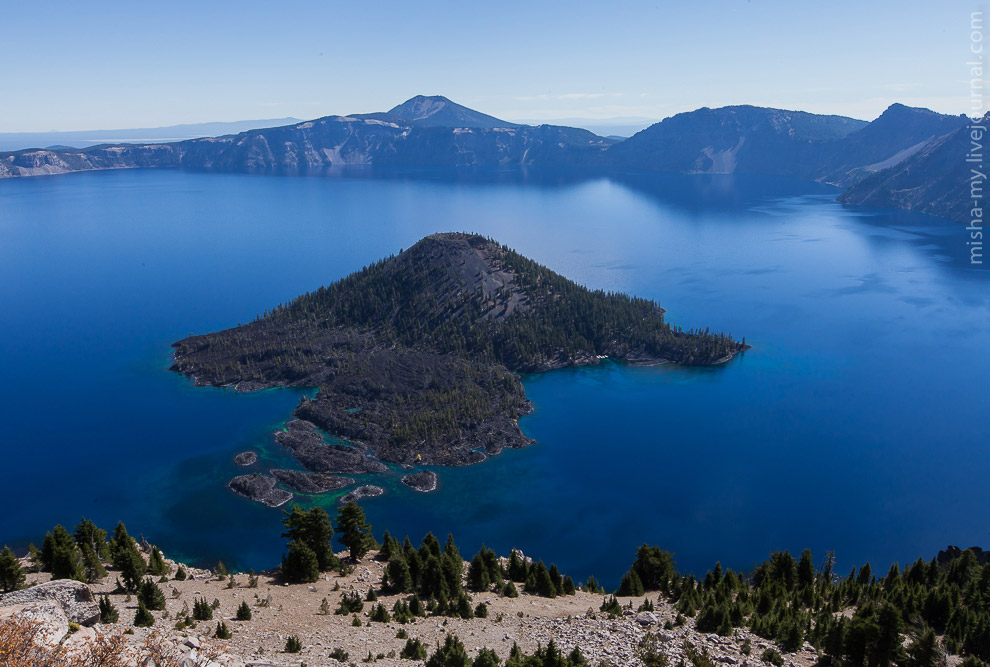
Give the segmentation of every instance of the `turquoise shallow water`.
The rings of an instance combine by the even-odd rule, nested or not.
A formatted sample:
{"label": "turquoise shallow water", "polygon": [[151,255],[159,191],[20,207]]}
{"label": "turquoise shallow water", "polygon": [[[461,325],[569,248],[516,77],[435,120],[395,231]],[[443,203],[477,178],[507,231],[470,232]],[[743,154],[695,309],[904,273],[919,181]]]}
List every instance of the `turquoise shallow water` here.
{"label": "turquoise shallow water", "polygon": [[615,583],[643,540],[673,549],[682,568],[704,570],[716,561],[744,569],[776,548],[836,550],[841,565],[871,559],[876,565],[930,555],[949,543],[990,545],[990,461],[986,431],[990,295],[987,272],[967,266],[964,234],[950,223],[914,214],[845,209],[834,203],[835,190],[818,184],[773,178],[634,175],[604,177],[561,172],[355,174],[326,178],[202,174],[148,170],[0,181],[0,343],[2,438],[0,541],[23,546],[55,522],[75,523],[81,514],[110,526],[119,518],[183,559],[259,568],[275,565],[281,555],[280,513],[237,498],[222,486],[237,471],[232,454],[254,446],[273,464],[290,464],[268,437],[290,414],[300,392],[279,390],[247,395],[195,387],[169,372],[169,343],[190,333],[231,326],[438,231],[469,230],[489,234],[584,285],[656,298],[681,326],[710,326],[744,336],[754,349],[725,366],[705,369],[631,368],[612,363],[524,378],[536,410],[520,423],[539,444],[468,468],[442,470],[437,493],[419,495],[390,479],[386,495],[363,502],[374,525],[400,535],[453,532],[466,553],[486,542],[502,552],[514,546],[559,564],[565,572]]}

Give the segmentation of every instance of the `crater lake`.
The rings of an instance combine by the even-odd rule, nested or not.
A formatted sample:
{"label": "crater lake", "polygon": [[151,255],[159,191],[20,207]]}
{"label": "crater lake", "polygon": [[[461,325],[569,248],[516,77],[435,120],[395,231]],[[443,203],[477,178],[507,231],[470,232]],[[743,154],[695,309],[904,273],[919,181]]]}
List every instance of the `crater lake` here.
{"label": "crater lake", "polygon": [[[833,201],[839,190],[818,183],[756,176],[600,175],[566,171],[360,171],[325,177],[291,177],[140,170],[0,180],[0,278],[2,439],[0,541],[20,549],[43,538],[39,526],[74,525],[84,516],[111,530],[119,518],[175,559],[239,569],[274,567],[282,555],[281,513],[234,495],[224,484],[239,473],[233,455],[250,448],[262,454],[258,469],[295,464],[271,439],[304,392],[290,389],[247,393],[197,387],[171,371],[171,343],[190,334],[235,326],[282,302],[340,278],[435,232],[470,231],[488,235],[581,284],[658,300],[676,325],[727,331],[753,348],[717,368],[631,367],[611,362],[523,377],[534,411],[519,422],[537,444],[464,468],[440,468],[439,490],[423,495],[395,481],[382,496],[361,501],[378,535],[453,534],[467,557],[484,543],[502,554],[515,546],[581,580],[592,574],[614,587],[643,541],[672,550],[680,568],[702,573],[716,562],[744,571],[776,549],[836,551],[840,570],[868,560],[885,572],[891,562],[930,558],[947,544],[988,546],[990,539],[990,468],[986,417],[990,412],[990,272],[970,265],[966,231],[951,223],[919,214],[844,207]],[[335,512],[337,495],[295,497]]]}

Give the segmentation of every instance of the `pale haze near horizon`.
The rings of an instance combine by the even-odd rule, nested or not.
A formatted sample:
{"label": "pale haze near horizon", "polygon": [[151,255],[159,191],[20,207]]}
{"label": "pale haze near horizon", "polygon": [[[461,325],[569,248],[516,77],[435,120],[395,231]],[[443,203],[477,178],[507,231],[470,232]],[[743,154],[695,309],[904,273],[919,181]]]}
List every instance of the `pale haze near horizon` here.
{"label": "pale haze near horizon", "polygon": [[141,127],[276,117],[316,118],[324,115],[383,111],[417,94],[437,94],[505,120],[605,119],[627,117],[659,119],[696,108],[748,104],[873,119],[894,101],[953,114],[974,114],[970,98],[970,14],[986,8],[971,2],[846,2],[814,3],[720,0],[709,3],[630,2],[607,6],[603,3],[431,3],[245,2],[225,6],[180,0],[170,3],[10,3],[3,10],[6,61],[0,72],[0,132],[39,132]]}

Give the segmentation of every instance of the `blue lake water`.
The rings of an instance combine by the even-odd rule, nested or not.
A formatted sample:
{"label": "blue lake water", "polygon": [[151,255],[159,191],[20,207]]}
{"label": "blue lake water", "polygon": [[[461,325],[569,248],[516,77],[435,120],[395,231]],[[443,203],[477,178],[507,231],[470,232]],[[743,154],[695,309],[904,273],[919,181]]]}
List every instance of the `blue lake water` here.
{"label": "blue lake water", "polygon": [[917,214],[846,209],[833,202],[836,190],[819,184],[765,177],[631,175],[604,177],[561,172],[423,173],[297,177],[204,174],[146,170],[0,181],[0,416],[0,542],[23,546],[57,521],[74,525],[82,514],[112,529],[117,518],[182,559],[262,569],[279,562],[281,513],[234,496],[223,484],[238,471],[232,454],[252,447],[262,451],[265,464],[287,462],[268,437],[290,414],[300,392],[287,389],[248,395],[195,387],[169,371],[170,343],[189,334],[232,326],[304,291],[335,280],[434,231],[467,230],[490,235],[582,284],[658,299],[676,324],[728,330],[754,348],[719,368],[629,368],[612,363],[524,378],[536,410],[521,425],[539,444],[469,468],[442,469],[440,491],[421,495],[389,481],[387,495],[363,501],[374,527],[418,540],[427,530],[454,534],[466,555],[485,542],[502,553],[516,545],[582,580],[591,573],[614,585],[642,541],[672,549],[681,568],[703,572],[716,561],[744,570],[776,549],[836,551],[841,566],[870,560],[877,566],[931,555],[948,544],[990,546],[990,462],[987,433],[990,319],[990,273],[969,267],[964,231],[950,223]]}

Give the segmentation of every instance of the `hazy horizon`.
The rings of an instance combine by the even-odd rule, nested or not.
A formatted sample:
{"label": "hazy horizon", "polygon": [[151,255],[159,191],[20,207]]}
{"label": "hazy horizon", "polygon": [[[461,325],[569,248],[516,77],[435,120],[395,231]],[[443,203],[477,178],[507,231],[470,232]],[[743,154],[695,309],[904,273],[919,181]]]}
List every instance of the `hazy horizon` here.
{"label": "hazy horizon", "polygon": [[[195,121],[159,126],[141,125],[131,127],[62,129],[10,131],[0,130],[0,136],[35,135],[80,134],[100,132],[111,132],[176,129],[215,125],[229,125],[257,123],[258,128],[275,126],[270,123],[283,121],[288,124],[312,120],[321,116],[303,118],[291,116],[253,119],[241,118],[230,120],[206,119]],[[471,107],[473,110],[495,116],[504,121],[520,124],[533,125],[547,124],[580,127],[645,127],[662,121],[674,115],[698,110],[706,107],[698,107],[654,118],[622,116],[596,118],[575,116],[555,118],[516,118],[500,117],[484,109]],[[325,114],[323,116],[346,116],[354,112],[338,111]],[[781,110],[794,112],[817,113],[806,109],[789,108]],[[850,116],[848,117],[869,122],[881,114],[870,118]],[[460,102],[440,93],[436,93],[428,96],[443,96],[456,104]],[[748,106],[745,104],[729,104],[721,106]],[[150,138],[146,141],[162,141],[157,138]],[[129,139],[126,141],[141,141],[144,139]],[[391,107],[377,111],[389,111]],[[891,104],[902,103],[895,100]],[[842,114],[822,114],[826,115],[844,115]]]}
{"label": "hazy horizon", "polygon": [[[772,1],[727,2],[700,6],[629,2],[603,15],[599,4],[503,3],[501,11],[440,1],[415,13],[391,1],[375,7],[298,2],[280,8],[282,14],[306,20],[273,21],[268,6],[248,1],[236,15],[217,7],[182,0],[165,6],[137,6],[116,2],[103,3],[100,10],[68,3],[58,9],[26,3],[6,8],[5,25],[9,51],[33,54],[0,71],[0,132],[40,132],[165,126],[249,118],[293,117],[308,119],[335,114],[383,111],[416,94],[441,94],[459,103],[506,120],[609,119],[617,117],[662,118],[698,108],[745,104],[871,119],[895,102],[952,114],[969,113],[969,15],[980,7],[958,0],[947,3],[831,3],[827,8]],[[47,48],[36,48],[40,34]]]}

